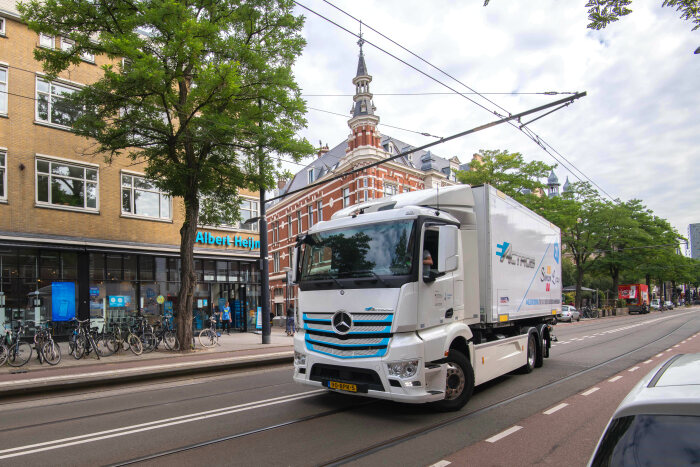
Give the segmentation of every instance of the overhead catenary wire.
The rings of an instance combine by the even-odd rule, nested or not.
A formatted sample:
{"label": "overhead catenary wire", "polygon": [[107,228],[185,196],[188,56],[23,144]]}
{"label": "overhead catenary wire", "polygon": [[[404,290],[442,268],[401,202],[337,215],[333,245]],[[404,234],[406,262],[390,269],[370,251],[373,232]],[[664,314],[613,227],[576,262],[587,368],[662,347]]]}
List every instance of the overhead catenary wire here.
{"label": "overhead catenary wire", "polygon": [[[574,172],[577,171],[586,179],[600,190],[613,201],[616,201],[606,191],[547,142],[533,131],[523,125],[519,127],[516,123],[510,122],[509,124],[520,131],[539,146],[557,162],[570,171],[579,181],[584,181]],[[430,66],[468,89],[488,102],[500,109],[509,114],[509,112],[504,108],[473,89],[450,74],[439,68],[377,30],[327,0],[323,0],[324,2],[383,37],[384,38]],[[364,39],[363,40],[367,43],[425,76],[450,90],[454,93],[460,95],[476,105],[489,112],[498,115],[500,114],[492,110],[468,97],[463,93],[454,89],[448,85],[431,76],[373,43]],[[360,36],[321,14],[309,8],[295,0],[295,4],[309,11],[348,33],[356,37]],[[572,169],[570,169],[561,159],[565,160]],[[557,153],[556,157],[552,152]]]}
{"label": "overhead catenary wire", "polygon": [[575,100],[585,96],[587,92],[582,92],[570,97],[565,98],[543,105],[515,114],[506,117],[502,117],[497,120],[463,131],[441,139],[409,150],[403,151],[398,154],[343,173],[321,181],[309,184],[299,189],[293,190],[267,200],[269,202],[284,198],[290,195],[323,185],[335,180],[343,178],[353,174],[363,172],[370,168],[375,167],[419,151],[474,133],[533,114],[552,107],[560,106],[566,102]]}

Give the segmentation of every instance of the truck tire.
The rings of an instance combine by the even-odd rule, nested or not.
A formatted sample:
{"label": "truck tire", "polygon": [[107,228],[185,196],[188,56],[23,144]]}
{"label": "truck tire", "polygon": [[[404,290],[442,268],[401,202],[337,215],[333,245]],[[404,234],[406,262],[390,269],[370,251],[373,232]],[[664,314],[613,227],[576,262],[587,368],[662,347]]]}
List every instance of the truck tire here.
{"label": "truck tire", "polygon": [[547,346],[548,344],[547,339],[548,341],[546,326],[547,325],[538,327],[537,338],[538,343],[534,367],[538,368],[542,367],[544,362],[544,358],[549,356]]}
{"label": "truck tire", "polygon": [[535,367],[537,358],[537,350],[538,340],[536,331],[531,331],[528,336],[527,353],[527,359],[526,364],[521,367],[518,371],[519,373],[524,374],[531,373]]}
{"label": "truck tire", "polygon": [[448,356],[443,362],[447,364],[447,374],[445,390],[445,399],[437,402],[433,403],[434,408],[439,411],[445,412],[458,410],[465,406],[470,398],[474,388],[474,373],[471,364],[464,354],[454,349],[450,349]]}

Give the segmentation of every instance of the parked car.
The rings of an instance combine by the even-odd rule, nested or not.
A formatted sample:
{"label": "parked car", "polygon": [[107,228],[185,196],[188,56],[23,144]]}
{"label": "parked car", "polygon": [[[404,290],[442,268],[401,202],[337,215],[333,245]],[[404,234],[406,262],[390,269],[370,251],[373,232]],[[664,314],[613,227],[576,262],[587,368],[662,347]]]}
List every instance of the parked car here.
{"label": "parked car", "polygon": [[666,301],[665,304],[665,308],[668,310],[672,310],[674,309],[674,305],[672,301]]}
{"label": "parked car", "polygon": [[660,311],[664,308],[663,307],[659,299],[652,299],[650,303],[650,309],[653,310]]}
{"label": "parked car", "polygon": [[575,307],[568,305],[562,305],[562,311],[556,315],[558,320],[563,321],[573,322],[575,320],[580,322],[580,313]]}
{"label": "parked car", "polygon": [[637,384],[622,402],[614,413],[589,462],[588,466],[629,466],[646,465],[683,466],[696,465],[700,456],[700,404],[700,353],[696,354],[675,355],[654,369]]}

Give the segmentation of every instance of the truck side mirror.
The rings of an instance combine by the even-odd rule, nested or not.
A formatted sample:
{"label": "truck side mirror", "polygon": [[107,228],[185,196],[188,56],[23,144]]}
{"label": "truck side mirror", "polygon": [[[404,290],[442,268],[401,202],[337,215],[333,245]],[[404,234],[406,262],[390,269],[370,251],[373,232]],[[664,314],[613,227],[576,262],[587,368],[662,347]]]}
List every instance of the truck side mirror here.
{"label": "truck side mirror", "polygon": [[289,271],[290,281],[291,284],[296,284],[298,279],[298,267],[297,263],[299,248],[298,244],[293,250],[292,255],[290,266],[291,266],[291,270]]}
{"label": "truck side mirror", "polygon": [[459,230],[457,226],[449,225],[439,226],[439,238],[438,255],[437,268],[438,272],[443,273],[453,271],[458,268],[458,234]]}

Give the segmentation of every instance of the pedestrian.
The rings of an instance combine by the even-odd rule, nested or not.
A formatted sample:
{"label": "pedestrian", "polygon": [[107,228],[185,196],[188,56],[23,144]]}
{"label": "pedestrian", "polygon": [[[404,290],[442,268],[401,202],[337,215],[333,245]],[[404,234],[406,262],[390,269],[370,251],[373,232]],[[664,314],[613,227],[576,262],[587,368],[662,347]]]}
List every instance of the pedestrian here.
{"label": "pedestrian", "polygon": [[222,309],[220,313],[220,317],[222,324],[222,333],[225,329],[228,336],[230,333],[231,314],[228,300],[225,305]]}
{"label": "pedestrian", "polygon": [[286,332],[287,336],[294,336],[295,330],[294,309],[290,303],[286,311]]}

